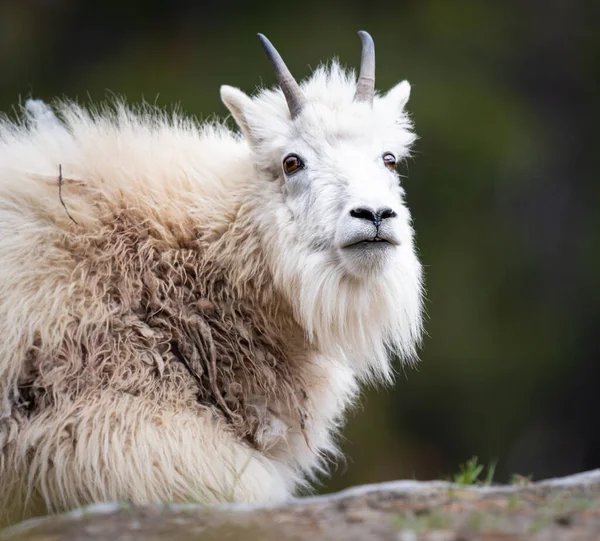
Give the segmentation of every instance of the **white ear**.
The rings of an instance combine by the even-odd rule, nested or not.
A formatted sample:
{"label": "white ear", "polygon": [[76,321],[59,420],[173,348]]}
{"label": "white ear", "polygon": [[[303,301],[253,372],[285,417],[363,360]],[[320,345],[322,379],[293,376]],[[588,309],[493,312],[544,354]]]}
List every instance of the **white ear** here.
{"label": "white ear", "polygon": [[220,93],[222,101],[229,110],[238,125],[246,137],[250,138],[251,136],[250,130],[247,118],[250,111],[254,106],[252,99],[242,91],[234,87],[226,85],[220,87]]}
{"label": "white ear", "polygon": [[382,100],[388,108],[393,110],[396,114],[402,113],[407,102],[408,102],[410,95],[411,87],[408,81],[404,80],[393,87],[382,97]]}

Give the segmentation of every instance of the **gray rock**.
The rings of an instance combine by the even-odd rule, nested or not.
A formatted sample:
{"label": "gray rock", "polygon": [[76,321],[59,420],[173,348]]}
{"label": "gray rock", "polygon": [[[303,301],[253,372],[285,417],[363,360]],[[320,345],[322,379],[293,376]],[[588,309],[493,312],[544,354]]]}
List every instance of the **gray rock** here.
{"label": "gray rock", "polygon": [[83,541],[150,541],[167,539],[175,541],[215,541],[219,540],[272,541],[311,540],[322,539],[346,541],[377,539],[399,541],[421,541],[522,540],[541,541],[558,539],[570,541],[600,539],[600,469],[568,477],[517,486],[466,486],[443,482],[402,481],[357,487],[331,495],[298,499],[276,506],[235,504],[223,506],[174,505],[136,506],[114,503],[99,504],[61,515],[29,520],[0,532],[0,541]]}

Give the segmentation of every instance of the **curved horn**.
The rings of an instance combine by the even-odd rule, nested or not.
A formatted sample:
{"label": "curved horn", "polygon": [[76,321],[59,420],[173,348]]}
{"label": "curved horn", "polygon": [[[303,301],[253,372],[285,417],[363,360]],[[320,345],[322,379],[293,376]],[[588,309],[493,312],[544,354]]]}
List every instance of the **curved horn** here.
{"label": "curved horn", "polygon": [[301,90],[298,84],[291,74],[280,55],[268,39],[264,35],[259,33],[258,36],[264,48],[268,58],[274,70],[279,85],[286,99],[292,119],[296,118],[301,111],[306,102],[306,99]]}
{"label": "curved horn", "polygon": [[359,31],[358,33],[362,42],[362,51],[360,73],[354,98],[357,101],[367,101],[372,105],[374,97],[375,85],[375,51],[373,39],[366,31]]}

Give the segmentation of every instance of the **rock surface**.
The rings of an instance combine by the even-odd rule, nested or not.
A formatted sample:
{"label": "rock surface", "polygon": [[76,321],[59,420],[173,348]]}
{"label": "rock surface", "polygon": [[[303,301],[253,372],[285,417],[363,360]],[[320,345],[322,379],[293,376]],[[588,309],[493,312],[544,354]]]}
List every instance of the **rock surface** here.
{"label": "rock surface", "polygon": [[462,541],[480,540],[491,541],[600,540],[600,469],[574,476],[518,486],[469,487],[442,482],[423,482],[403,481],[358,487],[332,495],[300,499],[279,506],[253,506],[237,504],[211,507],[190,505],[150,506],[140,507],[121,504],[100,504],[63,515],[30,520],[0,532],[0,541],[81,541],[151,541],[168,539],[175,541],[223,541],[232,540],[255,541],[327,540]]}

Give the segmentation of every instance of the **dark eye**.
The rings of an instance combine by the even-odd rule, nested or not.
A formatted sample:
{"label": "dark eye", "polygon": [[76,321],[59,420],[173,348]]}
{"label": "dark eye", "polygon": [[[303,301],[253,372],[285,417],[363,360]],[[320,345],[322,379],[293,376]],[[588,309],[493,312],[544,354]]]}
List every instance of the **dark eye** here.
{"label": "dark eye", "polygon": [[391,170],[395,170],[396,169],[396,165],[397,163],[396,158],[392,153],[388,152],[382,156],[385,165]]}
{"label": "dark eye", "polygon": [[304,164],[302,160],[298,156],[294,154],[289,154],[284,158],[283,163],[283,167],[284,171],[288,176],[298,171],[303,168],[304,168]]}

